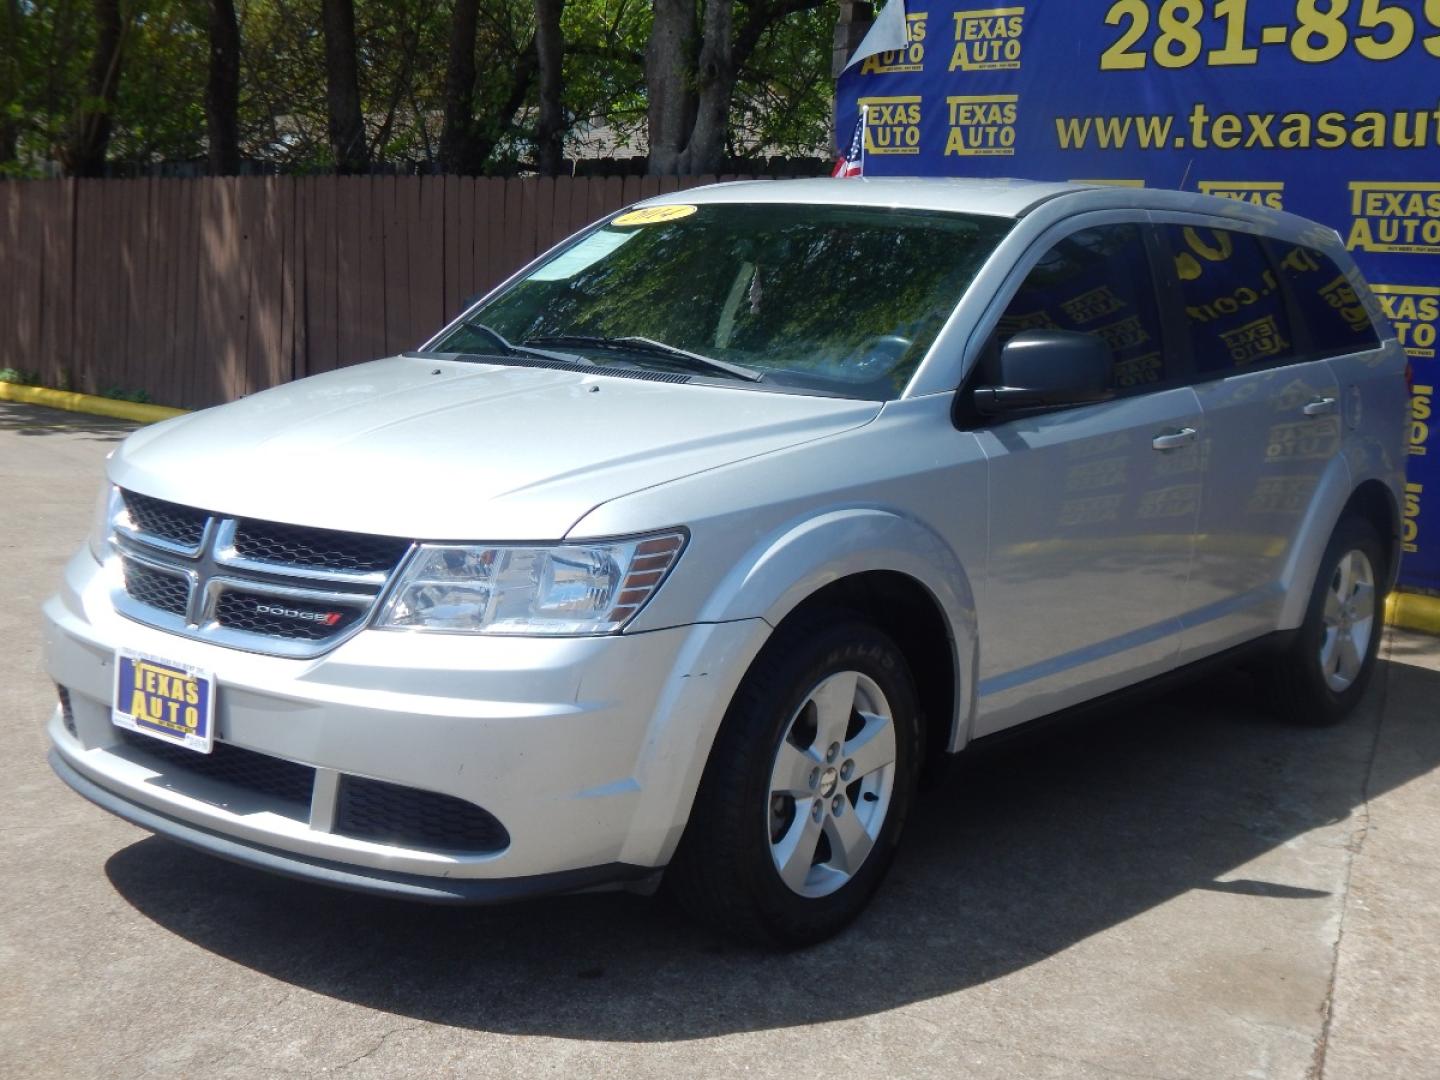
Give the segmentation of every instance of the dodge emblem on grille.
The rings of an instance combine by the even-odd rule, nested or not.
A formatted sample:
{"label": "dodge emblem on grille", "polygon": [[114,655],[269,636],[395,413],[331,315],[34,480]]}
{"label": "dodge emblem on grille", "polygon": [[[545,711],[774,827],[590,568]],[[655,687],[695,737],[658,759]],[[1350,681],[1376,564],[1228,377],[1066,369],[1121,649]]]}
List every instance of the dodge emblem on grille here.
{"label": "dodge emblem on grille", "polygon": [[256,608],[257,613],[315,622],[327,626],[334,626],[341,620],[342,614],[337,612],[303,611],[297,609],[271,605],[259,604]]}

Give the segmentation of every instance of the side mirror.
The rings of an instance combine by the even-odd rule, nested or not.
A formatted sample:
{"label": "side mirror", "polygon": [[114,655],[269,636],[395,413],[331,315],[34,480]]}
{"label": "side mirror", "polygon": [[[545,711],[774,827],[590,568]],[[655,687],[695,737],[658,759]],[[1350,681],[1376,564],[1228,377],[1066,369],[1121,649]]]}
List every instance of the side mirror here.
{"label": "side mirror", "polygon": [[1106,400],[1113,395],[1109,387],[1114,361],[1112,350],[1104,340],[1096,335],[1056,329],[1022,331],[1007,342],[1000,353],[1000,386],[978,387],[974,392],[975,407],[981,414],[992,415],[1012,411],[1084,404]]}

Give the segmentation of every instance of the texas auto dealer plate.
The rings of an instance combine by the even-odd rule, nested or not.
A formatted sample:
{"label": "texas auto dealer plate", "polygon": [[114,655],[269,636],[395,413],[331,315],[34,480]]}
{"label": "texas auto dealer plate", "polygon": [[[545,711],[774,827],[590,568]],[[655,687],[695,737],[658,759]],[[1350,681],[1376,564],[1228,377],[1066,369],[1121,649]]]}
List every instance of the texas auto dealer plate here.
{"label": "texas auto dealer plate", "polygon": [[179,745],[201,753],[210,753],[213,746],[213,721],[215,682],[212,674],[190,666],[127,650],[117,650],[114,702],[111,719],[117,726]]}

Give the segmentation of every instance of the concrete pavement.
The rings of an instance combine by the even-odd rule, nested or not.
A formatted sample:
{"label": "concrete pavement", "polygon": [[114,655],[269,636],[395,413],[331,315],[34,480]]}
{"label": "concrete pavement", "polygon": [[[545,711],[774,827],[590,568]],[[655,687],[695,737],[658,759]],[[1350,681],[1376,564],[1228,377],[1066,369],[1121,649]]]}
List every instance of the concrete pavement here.
{"label": "concrete pavement", "polygon": [[1340,728],[1296,731],[1265,717],[1243,671],[967,761],[948,784],[924,796],[892,878],[865,919],[836,941],[792,955],[759,954],[706,935],[660,902],[607,894],[471,912],[413,907],[268,877],[170,845],[105,814],[66,790],[46,768],[41,726],[54,697],[40,665],[38,606],[87,530],[103,458],[128,425],[0,402],[0,758],[10,770],[0,790],[0,1077],[541,1076],[851,1075],[951,1077],[1440,1078],[1440,641],[1395,633],[1361,712]]}

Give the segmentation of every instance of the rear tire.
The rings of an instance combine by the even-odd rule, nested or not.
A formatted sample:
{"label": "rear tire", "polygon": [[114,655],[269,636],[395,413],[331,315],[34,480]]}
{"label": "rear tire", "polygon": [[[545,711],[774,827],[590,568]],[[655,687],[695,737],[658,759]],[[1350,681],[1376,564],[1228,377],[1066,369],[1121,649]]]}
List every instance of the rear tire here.
{"label": "rear tire", "polygon": [[665,876],[664,886],[692,916],[727,934],[751,942],[796,947],[826,940],[852,921],[867,904],[888,869],[914,795],[923,745],[912,677],[901,651],[887,635],[848,612],[829,612],[785,622],[752,665],[726,715],[708,761],[685,834]]}
{"label": "rear tire", "polygon": [[1340,520],[1322,558],[1305,618],[1291,646],[1281,655],[1272,672],[1271,689],[1273,710],[1285,720],[1314,727],[1338,723],[1351,712],[1368,687],[1383,631],[1383,602],[1388,558],[1377,531],[1364,519],[1350,517]]}

